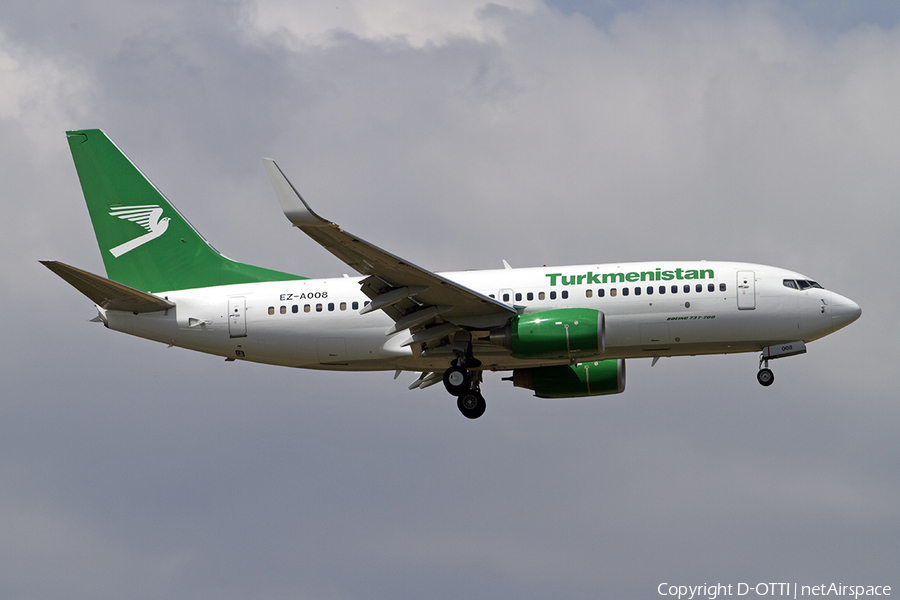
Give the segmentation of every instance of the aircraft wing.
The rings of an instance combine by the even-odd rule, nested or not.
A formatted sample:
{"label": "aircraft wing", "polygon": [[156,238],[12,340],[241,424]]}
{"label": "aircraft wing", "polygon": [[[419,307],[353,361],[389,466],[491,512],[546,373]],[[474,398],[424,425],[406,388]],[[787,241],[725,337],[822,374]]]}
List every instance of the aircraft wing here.
{"label": "aircraft wing", "polygon": [[431,341],[451,334],[460,329],[484,329],[502,325],[518,313],[514,308],[422,268],[361,239],[316,214],[303,199],[273,160],[264,158],[266,168],[285,215],[293,224],[356,271],[367,276],[361,283],[362,292],[372,301],[360,311],[364,313],[382,309],[395,321],[395,326],[388,330],[387,335],[410,328],[414,335],[404,345]]}

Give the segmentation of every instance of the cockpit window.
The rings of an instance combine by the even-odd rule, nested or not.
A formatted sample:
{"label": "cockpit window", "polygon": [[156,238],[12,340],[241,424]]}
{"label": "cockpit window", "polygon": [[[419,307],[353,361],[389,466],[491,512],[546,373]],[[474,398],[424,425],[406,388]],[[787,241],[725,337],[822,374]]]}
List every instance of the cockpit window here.
{"label": "cockpit window", "polygon": [[799,290],[804,290],[812,288],[824,289],[821,285],[814,281],[810,280],[802,280],[784,279],[782,284],[786,287]]}

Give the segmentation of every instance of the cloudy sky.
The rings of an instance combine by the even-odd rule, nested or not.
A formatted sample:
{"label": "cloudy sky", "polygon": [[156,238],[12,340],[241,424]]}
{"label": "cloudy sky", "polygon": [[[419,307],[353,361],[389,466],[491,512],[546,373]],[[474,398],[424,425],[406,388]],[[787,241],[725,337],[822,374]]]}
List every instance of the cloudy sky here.
{"label": "cloudy sky", "polygon": [[[899,585],[900,412],[896,388],[896,271],[900,258],[900,11],[895,2],[639,2],[552,0],[357,1],[233,0],[222,2],[5,0],[0,8],[0,171],[5,215],[0,220],[0,285],[5,301],[0,419],[0,597],[14,599],[462,598],[653,598],[659,584],[792,582]],[[809,346],[809,354],[773,363],[777,381],[770,389],[755,383],[756,355],[630,361],[627,392],[606,398],[546,401],[488,375],[486,416],[468,422],[440,386],[408,392],[413,375],[320,373],[235,363],[113,333],[92,322],[92,304],[36,261],[55,258],[101,274],[103,270],[63,131],[102,127],[219,250],[237,260],[310,276],[339,276],[348,269],[287,223],[265,176],[260,157],[273,156],[318,212],[368,240],[433,270],[639,260],[682,259],[744,260],[795,269],[860,303],[864,317],[847,329]]]}

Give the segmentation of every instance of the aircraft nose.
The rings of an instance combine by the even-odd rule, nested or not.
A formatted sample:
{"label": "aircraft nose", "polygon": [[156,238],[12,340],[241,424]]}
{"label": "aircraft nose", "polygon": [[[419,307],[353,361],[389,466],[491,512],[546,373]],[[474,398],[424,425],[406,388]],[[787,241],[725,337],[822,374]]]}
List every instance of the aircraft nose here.
{"label": "aircraft nose", "polygon": [[832,293],[832,305],[831,309],[832,319],[832,330],[836,331],[848,325],[858,319],[861,315],[861,307],[853,301],[836,293]]}

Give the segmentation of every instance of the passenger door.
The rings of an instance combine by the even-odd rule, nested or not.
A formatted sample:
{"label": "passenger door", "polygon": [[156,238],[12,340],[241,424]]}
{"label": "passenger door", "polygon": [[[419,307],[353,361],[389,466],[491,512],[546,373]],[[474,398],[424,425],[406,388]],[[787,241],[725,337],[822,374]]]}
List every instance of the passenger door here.
{"label": "passenger door", "polygon": [[755,284],[755,271],[737,271],[737,306],[739,310],[750,310],[755,309],[756,305]]}
{"label": "passenger door", "polygon": [[240,337],[244,337],[247,335],[246,324],[246,308],[245,297],[230,297],[228,301],[228,309],[229,313],[228,320],[229,333],[231,338]]}

